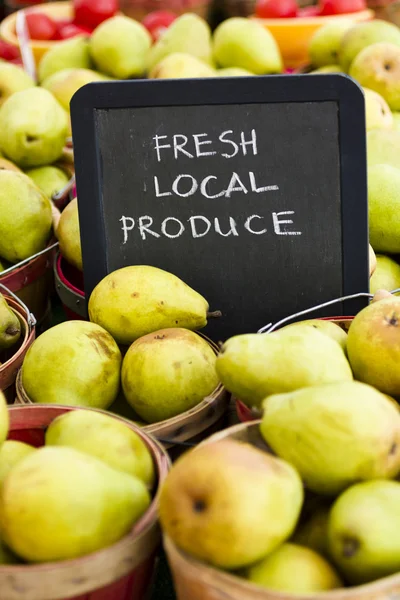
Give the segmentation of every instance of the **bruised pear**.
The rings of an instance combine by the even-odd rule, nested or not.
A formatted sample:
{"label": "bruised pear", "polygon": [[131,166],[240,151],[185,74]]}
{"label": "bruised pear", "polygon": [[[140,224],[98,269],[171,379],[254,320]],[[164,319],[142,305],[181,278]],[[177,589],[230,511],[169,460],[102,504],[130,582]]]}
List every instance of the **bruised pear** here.
{"label": "bruised pear", "polygon": [[218,384],[218,377],[215,369],[216,355],[207,342],[194,332],[179,328],[172,328],[158,331],[144,336],[133,343],[124,357],[122,368],[122,385],[125,397],[140,417],[150,423],[165,420],[192,408],[214,391]]}
{"label": "bruised pear", "polygon": [[0,293],[0,351],[8,348],[14,345],[20,337],[21,333],[21,323],[16,315],[9,306],[4,296]]}
{"label": "bruised pear", "polygon": [[90,296],[88,309],[90,320],[106,329],[119,344],[130,344],[135,340],[149,333],[166,328],[184,328],[192,330],[203,328],[207,323],[207,312],[209,307],[207,301],[199,294],[174,275],[155,267],[138,265],[125,267],[115,271],[106,276],[95,288]]}
{"label": "bruised pear", "polygon": [[182,456],[173,466],[162,488],[159,504],[159,516],[164,532],[181,548],[188,553],[213,565],[227,569],[235,569],[247,566],[261,559],[290,537],[297,523],[303,500],[303,487],[300,477],[290,464],[248,444],[232,440],[224,440],[217,442],[204,444]]}
{"label": "bruised pear", "polygon": [[368,385],[353,381],[306,388],[289,393],[271,396],[265,400],[261,431],[266,442],[277,455],[291,463],[299,472],[307,488],[320,494],[335,495],[356,482],[362,480],[395,477],[400,471],[400,412],[385,395]]}
{"label": "bruised pear", "polygon": [[27,352],[22,367],[22,384],[31,401],[39,403],[71,405],[107,409],[118,395],[120,379],[121,353],[116,343],[107,331],[95,324],[83,321],[67,321],[48,329],[36,339]]}
{"label": "bruised pear", "polygon": [[0,448],[0,485],[2,485],[5,479],[11,470],[22,460],[27,456],[36,451],[36,449],[32,446],[23,442],[15,440],[6,440]]}
{"label": "bruised pear", "polygon": [[345,380],[353,379],[350,367],[341,347],[336,341],[312,327],[293,326],[268,334],[246,334],[232,337],[225,343],[217,360],[217,372],[221,381],[229,391],[249,405],[259,407],[263,399],[268,395],[296,390],[300,388]]}

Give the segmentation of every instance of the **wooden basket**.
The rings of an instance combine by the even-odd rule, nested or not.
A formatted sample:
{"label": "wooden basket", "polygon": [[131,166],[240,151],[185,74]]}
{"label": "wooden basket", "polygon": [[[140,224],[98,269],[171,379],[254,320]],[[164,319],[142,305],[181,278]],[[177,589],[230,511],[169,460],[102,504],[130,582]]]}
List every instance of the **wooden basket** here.
{"label": "wooden basket", "polygon": [[0,367],[0,389],[5,395],[8,402],[13,403],[15,399],[15,381],[18,371],[22,365],[23,360],[27,351],[35,338],[35,325],[36,321],[27,308],[16,296],[12,297],[11,293],[0,284],[0,291],[4,296],[9,306],[19,319],[21,326],[21,336],[17,343],[11,348],[0,353],[1,364]]}
{"label": "wooden basket", "polygon": [[[157,518],[158,491],[168,472],[169,460],[165,452],[159,444],[129,421],[120,419],[141,436],[152,454],[158,477],[158,485],[152,504],[146,513],[135,525],[129,534],[112,546],[78,559],[35,565],[24,565],[0,566],[0,600],[143,600],[151,582],[156,554],[160,541],[160,534]],[[46,427],[58,416],[72,410],[82,410],[75,407],[36,405],[30,406],[9,407],[10,427],[9,439],[19,440],[37,446],[43,445]]]}
{"label": "wooden basket", "polygon": [[[346,600],[396,600],[400,593],[400,573],[368,584],[351,588],[346,588],[315,594],[291,594],[264,589],[226,572],[218,570],[187,555],[176,547],[169,537],[164,536],[164,545],[173,576],[178,600]],[[227,438],[242,441],[264,450],[269,451],[259,431],[260,420],[252,423],[243,423],[220,432],[205,440],[202,444],[215,442]]]}

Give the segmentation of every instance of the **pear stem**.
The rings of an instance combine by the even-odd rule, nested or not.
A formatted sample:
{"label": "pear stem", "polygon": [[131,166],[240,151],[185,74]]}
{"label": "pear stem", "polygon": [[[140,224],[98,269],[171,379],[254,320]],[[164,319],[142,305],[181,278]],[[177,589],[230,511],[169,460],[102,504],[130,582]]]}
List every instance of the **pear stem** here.
{"label": "pear stem", "polygon": [[218,310],[217,311],[213,311],[209,312],[206,313],[207,318],[218,318],[222,316],[222,312]]}

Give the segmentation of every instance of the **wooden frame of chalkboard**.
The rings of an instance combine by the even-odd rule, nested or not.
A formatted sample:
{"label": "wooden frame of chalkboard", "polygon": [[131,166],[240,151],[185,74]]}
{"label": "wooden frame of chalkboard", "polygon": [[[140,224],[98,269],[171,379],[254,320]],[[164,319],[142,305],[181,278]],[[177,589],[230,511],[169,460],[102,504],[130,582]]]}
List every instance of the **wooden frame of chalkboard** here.
{"label": "wooden frame of chalkboard", "polygon": [[[192,80],[140,80],[91,83],[78,90],[71,102],[71,112],[74,146],[77,192],[79,200],[80,224],[86,298],[108,271],[108,256],[110,248],[104,223],[103,202],[103,157],[100,149],[96,121],[96,113],[121,109],[135,110],[141,108],[179,107],[182,115],[187,107],[244,105],[248,106],[305,103],[319,104],[332,102],[337,105],[338,132],[340,158],[339,163],[340,205],[342,228],[341,237],[342,283],[340,295],[348,295],[368,291],[369,280],[368,257],[368,226],[364,97],[361,88],[349,77],[338,74],[324,75],[285,75],[231,78],[216,78]],[[367,303],[364,298],[347,301],[332,311],[349,315],[356,314]],[[258,320],[259,326],[263,326],[270,318],[267,309],[264,320]],[[222,333],[228,333],[235,330],[233,326]],[[292,306],[291,312],[298,310],[299,306]],[[324,311],[323,316],[334,314]]]}

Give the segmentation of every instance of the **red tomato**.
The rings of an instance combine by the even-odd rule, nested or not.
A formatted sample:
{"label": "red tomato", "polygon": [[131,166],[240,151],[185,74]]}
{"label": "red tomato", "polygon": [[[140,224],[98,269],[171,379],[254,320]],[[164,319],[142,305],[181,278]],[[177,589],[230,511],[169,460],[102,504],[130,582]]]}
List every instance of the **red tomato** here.
{"label": "red tomato", "polygon": [[321,0],[321,9],[320,14],[325,16],[352,13],[362,11],[366,9],[366,0]]}
{"label": "red tomato", "polygon": [[73,0],[73,4],[75,17],[74,22],[79,25],[93,29],[97,27],[102,22],[114,16],[118,10],[118,0]]}
{"label": "red tomato", "polygon": [[313,5],[311,6],[307,6],[299,9],[298,13],[298,17],[303,18],[319,16],[321,14],[321,10],[319,6],[315,6]]}
{"label": "red tomato", "polygon": [[20,59],[20,53],[19,48],[8,43],[1,39],[0,40],[0,59],[2,59],[8,61],[12,61],[16,59]]}
{"label": "red tomato", "polygon": [[298,8],[297,4],[295,0],[257,0],[255,8],[255,13],[257,17],[262,18],[289,18],[296,17],[298,13]]}
{"label": "red tomato", "polygon": [[155,42],[168,28],[171,24],[177,17],[177,15],[169,11],[159,10],[161,11],[154,11],[150,13],[143,19],[142,23],[144,27],[148,30],[152,37]]}
{"label": "red tomato", "polygon": [[58,29],[58,38],[62,40],[72,38],[78,35],[83,35],[90,36],[92,30],[88,28],[83,27],[74,23],[67,23]]}
{"label": "red tomato", "polygon": [[50,40],[54,38],[57,32],[57,26],[56,22],[47,15],[43,13],[37,12],[26,12],[26,18],[27,26],[31,39],[36,40]]}

